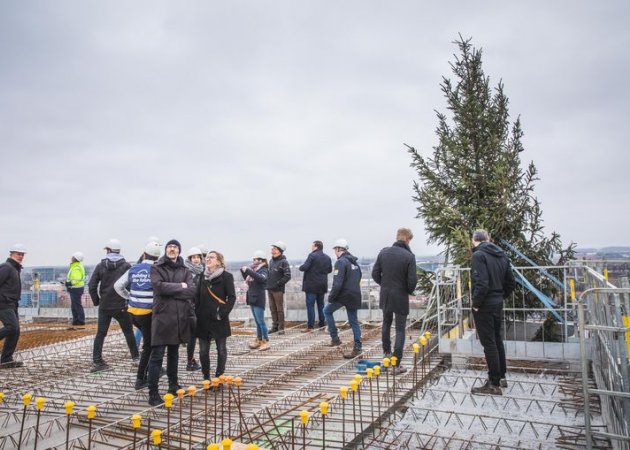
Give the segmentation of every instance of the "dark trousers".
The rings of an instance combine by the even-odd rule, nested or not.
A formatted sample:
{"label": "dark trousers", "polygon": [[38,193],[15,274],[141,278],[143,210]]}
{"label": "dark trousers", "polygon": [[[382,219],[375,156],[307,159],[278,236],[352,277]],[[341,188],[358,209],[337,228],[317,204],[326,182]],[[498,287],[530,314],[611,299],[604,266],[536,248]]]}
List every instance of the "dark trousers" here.
{"label": "dark trousers", "polygon": [[318,326],[321,327],[325,326],[326,322],[323,311],[324,307],[324,294],[320,293],[305,293],[306,298],[307,320],[307,328],[314,328],[315,318],[315,305],[317,305],[317,309],[319,321]]}
{"label": "dark trousers", "polygon": [[5,339],[4,345],[0,359],[0,363],[5,363],[13,360],[13,355],[17,345],[20,335],[19,318],[17,310],[13,309],[0,309],[0,322],[2,322],[3,326],[0,330],[0,340]]}
{"label": "dark trousers", "polygon": [[102,350],[105,338],[107,334],[112,319],[115,319],[119,324],[125,337],[132,358],[136,358],[139,354],[135,341],[130,315],[126,310],[107,311],[99,308],[98,313],[98,323],[97,332],[94,340],[93,355],[93,361],[97,363],[102,361]]}
{"label": "dark trousers", "polygon": [[194,356],[196,345],[197,338],[194,336],[192,336],[190,341],[188,342],[187,347],[187,361],[190,362],[194,360]]}
{"label": "dark trousers", "polygon": [[[210,363],[209,356],[211,339],[199,338],[200,356],[200,361],[202,369],[202,372],[204,379],[210,379]],[[215,378],[223,374],[224,374],[227,358],[227,349],[226,342],[227,338],[222,338],[218,339],[215,339],[216,343],[218,359],[217,360],[217,365],[215,373]]]}
{"label": "dark trousers", "polygon": [[405,341],[405,336],[407,315],[395,314],[392,312],[387,313],[383,312],[382,333],[382,341],[383,351],[386,353],[391,353],[391,326],[395,316],[395,325],[396,335],[393,355],[397,357],[398,361],[401,361],[403,356],[403,349]]}
{"label": "dark trousers", "polygon": [[152,314],[140,315],[133,315],[132,313],[131,318],[133,325],[137,327],[142,333],[142,350],[140,357],[137,374],[137,379],[146,379],[148,370],[149,361],[152,349],[151,344],[151,332]]}
{"label": "dark trousers", "polygon": [[284,293],[280,291],[267,291],[272,319],[272,330],[275,331],[280,330],[284,330],[285,321],[284,310]]}
{"label": "dark trousers", "polygon": [[81,302],[81,298],[84,292],[84,286],[79,288],[69,288],[68,292],[70,296],[72,317],[73,318],[72,323],[74,325],[85,325],[85,316],[84,309]]}
{"label": "dark trousers", "polygon": [[479,311],[473,311],[473,315],[480,342],[484,349],[485,358],[487,363],[489,379],[493,385],[499,386],[500,379],[505,377],[506,371],[506,360],[502,334],[503,330],[503,304],[493,306],[487,306]]}
{"label": "dark trousers", "polygon": [[151,353],[149,362],[148,379],[149,394],[159,395],[158,388],[158,384],[164,356],[165,352],[167,352],[167,375],[169,383],[169,388],[178,386],[178,371],[179,345],[163,345],[161,346],[155,346],[151,347]]}

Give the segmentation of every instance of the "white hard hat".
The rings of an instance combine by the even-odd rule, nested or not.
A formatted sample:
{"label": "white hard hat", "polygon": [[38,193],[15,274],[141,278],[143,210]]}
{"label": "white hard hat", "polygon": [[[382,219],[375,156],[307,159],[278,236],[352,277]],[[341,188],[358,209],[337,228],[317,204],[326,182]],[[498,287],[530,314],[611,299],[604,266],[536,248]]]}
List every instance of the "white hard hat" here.
{"label": "white hard hat", "polygon": [[150,236],[146,239],[145,243],[148,244],[153,242],[156,243],[161,244],[159,238],[155,236]]}
{"label": "white hard hat", "polygon": [[10,247],[9,252],[23,253],[27,253],[26,246],[20,243],[15,243]]}
{"label": "white hard hat", "polygon": [[202,252],[199,248],[195,247],[193,247],[189,249],[186,254],[186,258],[189,258],[194,255],[198,255],[202,256]]}
{"label": "white hard hat", "polygon": [[144,252],[145,253],[150,256],[155,257],[159,257],[161,254],[162,249],[161,245],[157,242],[153,241],[148,243],[145,247]]}
{"label": "white hard hat", "polygon": [[122,246],[121,247],[121,243],[118,239],[112,238],[106,244],[104,248],[109,249],[113,251],[120,251]]}
{"label": "white hard hat", "polygon": [[342,249],[347,250],[349,249],[349,245],[347,240],[342,238],[336,240],[332,248],[334,249],[337,248],[344,248]]}
{"label": "white hard hat", "polygon": [[255,251],[252,257],[252,259],[267,259],[265,252],[260,250],[256,250],[258,251]]}
{"label": "white hard hat", "polygon": [[209,249],[207,245],[205,244],[200,244],[196,246],[202,253],[203,256],[209,252]]}
{"label": "white hard hat", "polygon": [[274,247],[275,247],[282,251],[283,253],[286,249],[286,244],[282,241],[278,241],[273,244],[270,245]]}
{"label": "white hard hat", "polygon": [[84,254],[81,252],[80,251],[73,253],[71,256],[75,259],[80,262],[83,261],[84,257]]}

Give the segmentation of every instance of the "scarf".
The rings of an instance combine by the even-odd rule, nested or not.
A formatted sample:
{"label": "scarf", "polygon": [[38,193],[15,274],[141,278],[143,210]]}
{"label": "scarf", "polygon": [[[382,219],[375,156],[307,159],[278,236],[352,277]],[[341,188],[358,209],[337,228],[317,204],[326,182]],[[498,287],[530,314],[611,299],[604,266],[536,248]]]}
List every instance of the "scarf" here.
{"label": "scarf", "polygon": [[220,267],[214,271],[213,272],[209,272],[207,268],[208,267],[206,267],[203,273],[204,273],[204,278],[206,281],[210,281],[222,275],[223,271],[224,273],[224,268]]}
{"label": "scarf", "polygon": [[187,259],[184,262],[185,266],[189,269],[194,276],[198,275],[204,272],[205,266],[202,264],[198,264],[196,265]]}

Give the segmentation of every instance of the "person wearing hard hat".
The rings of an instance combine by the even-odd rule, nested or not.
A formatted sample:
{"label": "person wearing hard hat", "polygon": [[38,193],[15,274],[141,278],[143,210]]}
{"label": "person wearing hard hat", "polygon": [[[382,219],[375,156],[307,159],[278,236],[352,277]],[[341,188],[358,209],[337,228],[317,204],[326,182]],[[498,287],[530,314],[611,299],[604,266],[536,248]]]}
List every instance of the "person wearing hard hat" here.
{"label": "person wearing hard hat", "polygon": [[19,339],[20,333],[18,307],[21,294],[21,282],[20,275],[22,268],[22,263],[27,250],[23,244],[14,244],[9,250],[9,257],[4,263],[0,264],[0,321],[3,325],[0,329],[0,341],[5,340],[0,359],[0,369],[6,369],[22,367],[24,362],[14,360],[13,355]]}
{"label": "person wearing hard hat", "polygon": [[136,391],[148,386],[148,367],[151,351],[151,340],[153,297],[153,288],[150,277],[153,264],[161,255],[161,246],[158,242],[152,241],[147,244],[144,249],[142,262],[133,266],[116,281],[114,288],[119,295],[128,301],[128,309],[133,325],[142,332],[143,346],[139,361],[135,386]]}
{"label": "person wearing hard hat", "polygon": [[323,252],[323,245],[322,241],[317,240],[312,243],[311,252],[304,263],[299,268],[300,271],[304,272],[302,289],[305,293],[305,297],[307,313],[307,327],[302,332],[308,332],[313,331],[315,323],[315,305],[317,305],[318,318],[319,320],[318,327],[321,328],[325,326],[325,318],[323,312],[325,295],[328,290],[328,274],[332,272],[332,262],[330,257]]}
{"label": "person wearing hard hat", "polygon": [[67,275],[65,284],[71,300],[72,326],[81,326],[85,325],[85,315],[83,306],[81,300],[84,292],[85,280],[85,270],[82,263],[84,256],[82,252],[76,252],[72,254],[71,261]]}
{"label": "person wearing hard hat", "polygon": [[347,360],[359,356],[362,352],[361,330],[358,320],[358,311],[361,307],[361,290],[360,285],[362,273],[355,256],[350,254],[347,239],[338,239],[333,246],[337,260],[334,265],[333,282],[328,298],[329,303],[325,306],[324,311],[331,340],[329,346],[334,347],[342,344],[338,334],[333,313],[342,307],[346,307],[347,316],[353,332],[354,344],[352,352],[343,355]]}
{"label": "person wearing hard hat", "polygon": [[[204,272],[205,266],[203,263],[204,257],[201,249],[197,247],[192,247],[187,251],[184,263],[185,265],[193,275],[193,280],[192,287],[195,287],[195,281],[200,274]],[[186,371],[196,371],[201,369],[201,365],[195,360],[194,356],[197,339],[193,334],[190,341],[187,346],[187,362]]]}
{"label": "person wearing hard hat", "polygon": [[135,340],[130,316],[127,310],[127,301],[117,293],[114,287],[115,283],[131,266],[121,254],[121,242],[116,239],[111,239],[105,244],[106,257],[95,267],[88,284],[89,293],[94,305],[98,307],[98,319],[97,332],[94,340],[93,353],[93,364],[90,372],[96,372],[109,369],[109,365],[105,362],[102,356],[103,346],[112,318],[118,322],[124,335],[133,360],[139,359],[139,353]]}
{"label": "person wearing hard hat", "polygon": [[284,306],[284,299],[285,285],[291,278],[291,273],[289,264],[284,254],[286,250],[286,245],[283,241],[278,241],[271,245],[271,250],[272,258],[269,265],[269,274],[266,287],[268,294],[269,301],[272,318],[272,326],[271,333],[278,332],[278,334],[284,334],[285,323]]}
{"label": "person wearing hard hat", "polygon": [[[391,247],[383,248],[378,255],[372,271],[372,279],[381,286],[380,293],[380,308],[383,312],[382,333],[382,347],[386,357],[392,357],[391,334],[391,326],[395,319],[395,325],[396,335],[393,355],[402,363],[407,317],[409,313],[409,300],[413,295],[417,282],[417,272],[415,256],[411,251],[409,245],[414,236],[409,228],[399,228],[396,234],[396,240]],[[402,374],[407,370],[400,363],[393,369]]]}
{"label": "person wearing hard hat", "polygon": [[257,333],[256,337],[249,345],[249,349],[254,349],[265,350],[269,349],[269,342],[268,329],[264,319],[265,311],[265,288],[269,272],[267,258],[263,251],[257,250],[252,257],[253,263],[249,266],[242,266],[241,273],[248,287],[246,295],[246,303],[250,306],[256,325]]}

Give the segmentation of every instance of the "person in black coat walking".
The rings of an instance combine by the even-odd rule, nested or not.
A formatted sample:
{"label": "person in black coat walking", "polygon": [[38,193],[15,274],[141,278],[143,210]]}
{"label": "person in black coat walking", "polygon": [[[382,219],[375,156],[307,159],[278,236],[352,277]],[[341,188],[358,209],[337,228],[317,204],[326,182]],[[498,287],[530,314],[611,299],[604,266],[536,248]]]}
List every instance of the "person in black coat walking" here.
{"label": "person in black coat walking", "polygon": [[512,293],[515,287],[515,282],[509,261],[503,250],[489,241],[489,233],[484,230],[476,230],[472,236],[473,250],[471,265],[472,293],[472,306],[473,316],[479,339],[484,349],[484,353],[488,368],[488,380],[484,385],[470,389],[473,394],[479,394],[502,395],[501,386],[508,387],[505,379],[507,367],[503,339],[503,300]]}
{"label": "person in black coat walking", "polygon": [[269,343],[268,330],[265,321],[265,288],[269,272],[268,269],[268,264],[265,253],[259,250],[253,254],[253,262],[251,266],[242,266],[241,273],[246,282],[248,289],[246,295],[246,302],[251,308],[257,330],[257,336],[249,345],[249,349],[254,349],[265,350],[269,349]]}
{"label": "person in black coat walking", "polygon": [[302,289],[305,293],[306,306],[307,312],[307,328],[302,332],[309,332],[314,329],[315,317],[315,304],[317,304],[319,322],[318,327],[324,327],[326,323],[323,312],[324,306],[324,297],[328,290],[328,274],[332,272],[332,262],[330,257],[323,252],[323,245],[322,241],[317,240],[312,243],[311,251],[306,260],[299,268],[300,271],[304,272]]}
{"label": "person in black coat walking", "polygon": [[226,340],[231,334],[229,315],[234,306],[236,298],[233,275],[225,269],[225,263],[223,255],[216,251],[209,251],[206,258],[206,269],[198,278],[196,293],[194,301],[197,320],[196,335],[199,339],[200,348],[199,352],[202,372],[204,379],[210,379],[210,363],[209,359],[210,343],[214,339],[216,343],[218,358],[215,374],[216,378],[224,373],[227,360],[227,351]]}
{"label": "person in black coat walking", "polygon": [[[411,251],[409,245],[414,236],[409,228],[401,228],[397,230],[396,241],[392,246],[382,249],[377,258],[372,271],[372,279],[381,286],[379,306],[383,312],[382,333],[382,346],[386,357],[391,356],[391,326],[395,316],[395,322],[396,336],[393,355],[402,362],[407,317],[409,313],[409,298],[413,295],[417,282],[417,273],[415,256]],[[397,371],[402,372],[406,370],[399,364]]]}
{"label": "person in black coat walking", "polygon": [[193,278],[191,272],[187,269],[181,256],[181,245],[178,240],[173,239],[167,242],[164,255],[151,268],[151,281],[153,288],[154,299],[151,330],[151,343],[152,347],[148,373],[149,403],[152,407],[163,403],[158,392],[158,383],[165,351],[167,354],[167,373],[169,386],[168,393],[175,394],[181,388],[178,382],[178,370],[179,348],[180,344],[187,344],[190,340],[195,327],[195,314],[192,302],[195,290],[192,286]]}
{"label": "person in black coat walking", "polygon": [[18,307],[21,294],[21,281],[20,276],[23,260],[27,249],[21,244],[14,244],[9,251],[9,257],[4,263],[0,264],[0,322],[4,325],[0,329],[0,340],[5,340],[0,359],[0,369],[6,369],[22,367],[24,362],[14,360],[13,355],[19,339],[20,333]]}
{"label": "person in black coat walking", "polygon": [[95,268],[88,284],[89,293],[94,305],[98,307],[98,324],[93,346],[93,364],[90,372],[96,372],[108,369],[109,365],[104,360],[102,356],[103,345],[112,319],[116,320],[119,324],[126,340],[132,359],[139,360],[139,351],[134,336],[131,318],[127,311],[127,301],[117,293],[114,287],[116,282],[131,266],[121,254],[121,243],[116,239],[110,239],[105,247],[107,255]]}

